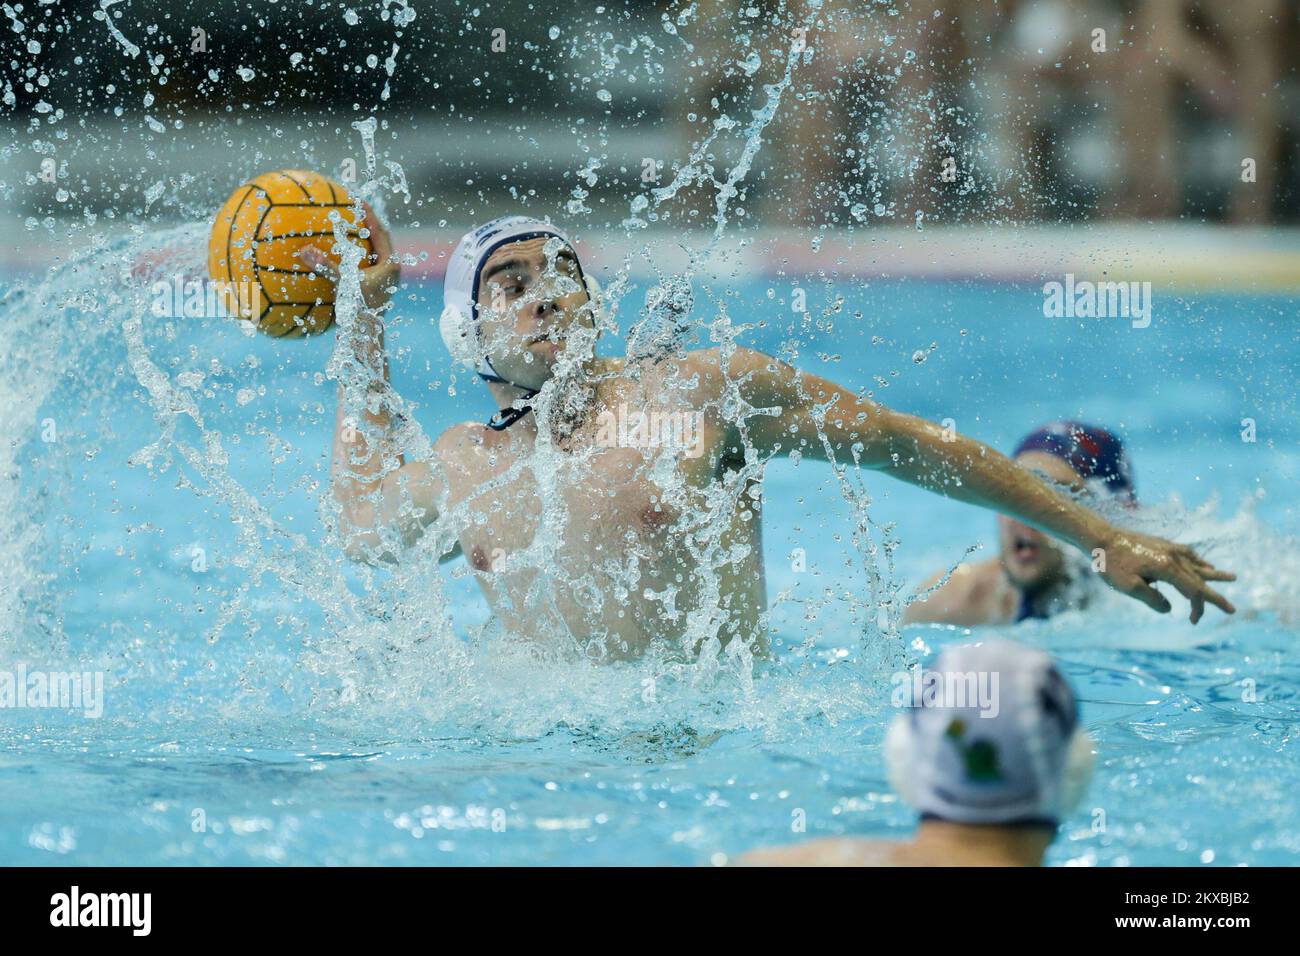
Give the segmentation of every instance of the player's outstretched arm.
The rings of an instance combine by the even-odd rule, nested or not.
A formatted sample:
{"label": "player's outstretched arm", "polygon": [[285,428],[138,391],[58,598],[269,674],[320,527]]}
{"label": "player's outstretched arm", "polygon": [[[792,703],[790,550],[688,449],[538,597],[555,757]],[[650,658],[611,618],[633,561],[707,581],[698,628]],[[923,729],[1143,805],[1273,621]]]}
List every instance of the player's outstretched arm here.
{"label": "player's outstretched arm", "polygon": [[1120,529],[985,444],[919,418],[892,411],[824,378],[805,373],[762,353],[738,348],[728,360],[727,377],[739,384],[741,395],[752,410],[746,419],[749,440],[761,455],[786,454],[798,450],[802,456],[871,467],[945,496],[1008,514],[1088,553],[1103,552],[1105,570],[1099,572],[1109,585],[1163,613],[1170,610],[1170,602],[1152,586],[1157,580],[1170,583],[1191,602],[1191,622],[1198,622],[1208,602],[1231,614],[1235,608],[1207,582],[1236,580],[1234,574],[1216,569],[1188,547],[1160,538]]}
{"label": "player's outstretched arm", "polygon": [[[340,506],[339,521],[346,554],[355,561],[395,561],[400,551],[413,544],[438,517],[436,503],[443,488],[434,462],[409,462],[391,440],[394,425],[389,396],[389,373],[381,318],[401,277],[388,231],[367,204],[364,224],[369,233],[373,253],[361,268],[361,292],[364,303],[348,331],[352,353],[348,371],[366,379],[364,401],[350,410],[345,387],[340,384],[334,432],[331,471],[332,494]],[[315,247],[306,247],[299,255],[310,267],[338,281],[339,276],[331,260]],[[455,557],[458,546],[452,546],[443,558]]]}

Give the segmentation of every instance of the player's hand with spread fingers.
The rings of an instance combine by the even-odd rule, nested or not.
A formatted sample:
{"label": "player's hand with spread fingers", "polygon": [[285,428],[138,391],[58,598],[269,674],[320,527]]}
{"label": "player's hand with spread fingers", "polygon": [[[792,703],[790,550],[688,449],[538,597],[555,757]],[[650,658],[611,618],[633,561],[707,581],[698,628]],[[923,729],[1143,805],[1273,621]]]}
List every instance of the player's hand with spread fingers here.
{"label": "player's hand with spread fingers", "polygon": [[1153,586],[1155,582],[1163,581],[1173,585],[1191,604],[1190,622],[1195,624],[1201,619],[1207,601],[1229,614],[1235,613],[1234,605],[1208,585],[1209,581],[1234,581],[1235,573],[1220,570],[1198,556],[1192,548],[1157,537],[1115,528],[1113,535],[1101,547],[1104,557],[1104,570],[1099,572],[1111,587],[1146,604],[1161,614],[1171,610],[1170,601]]}
{"label": "player's hand with spread fingers", "polygon": [[[367,230],[372,252],[361,264],[361,291],[367,308],[374,313],[379,313],[386,309],[400,279],[401,269],[400,263],[394,254],[390,233],[368,203],[363,203],[365,217],[362,225]],[[318,246],[310,245],[305,247],[298,253],[302,261],[314,270],[337,283],[339,279],[339,270],[330,257]]]}

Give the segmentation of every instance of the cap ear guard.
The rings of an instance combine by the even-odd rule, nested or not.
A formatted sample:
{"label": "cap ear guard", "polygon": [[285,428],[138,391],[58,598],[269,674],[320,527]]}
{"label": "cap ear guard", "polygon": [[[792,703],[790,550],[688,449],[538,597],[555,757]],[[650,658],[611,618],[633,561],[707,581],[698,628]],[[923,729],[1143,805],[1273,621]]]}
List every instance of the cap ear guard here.
{"label": "cap ear guard", "polygon": [[447,304],[441,314],[439,324],[440,333],[444,344],[452,356],[454,361],[472,370],[478,369],[482,357],[477,354],[477,333],[465,312],[453,304]]}

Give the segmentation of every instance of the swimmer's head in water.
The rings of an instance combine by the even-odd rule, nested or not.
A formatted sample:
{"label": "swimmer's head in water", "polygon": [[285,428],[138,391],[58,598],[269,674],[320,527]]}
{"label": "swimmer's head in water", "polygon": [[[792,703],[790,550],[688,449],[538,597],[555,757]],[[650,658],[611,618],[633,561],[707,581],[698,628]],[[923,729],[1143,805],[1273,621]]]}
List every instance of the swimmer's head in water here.
{"label": "swimmer's head in water", "polygon": [[[1019,443],[1013,456],[1019,464],[1038,473],[1070,494],[1114,498],[1130,504],[1134,499],[1132,473],[1124,446],[1118,437],[1104,428],[1072,421],[1053,422],[1032,432]],[[1031,592],[1047,588],[1062,578],[1066,566],[1065,555],[1049,536],[1019,521],[1001,515],[999,519],[999,534],[1003,567],[1012,583],[1023,590]]]}
{"label": "swimmer's head in water", "polygon": [[539,390],[548,378],[575,325],[593,328],[590,287],[571,243],[558,229],[541,221],[518,215],[495,220],[463,236],[448,265],[444,282],[444,307],[440,332],[454,357],[488,380],[508,383],[532,391]]}
{"label": "swimmer's head in water", "polygon": [[1090,737],[1079,725],[1076,700],[1068,683],[1045,652],[1003,640],[946,649],[911,685],[915,692],[907,710],[893,720],[886,738],[885,755],[890,783],[906,803],[923,815],[966,824],[1039,824],[1054,827],[1082,798],[1091,775],[1094,748]]}

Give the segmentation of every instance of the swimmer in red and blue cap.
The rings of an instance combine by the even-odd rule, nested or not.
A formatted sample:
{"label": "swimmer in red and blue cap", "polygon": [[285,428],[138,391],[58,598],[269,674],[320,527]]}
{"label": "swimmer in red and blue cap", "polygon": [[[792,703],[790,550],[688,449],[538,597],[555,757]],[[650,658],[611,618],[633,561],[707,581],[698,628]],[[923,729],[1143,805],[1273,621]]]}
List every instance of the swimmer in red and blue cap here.
{"label": "swimmer in red and blue cap", "polygon": [[[1013,518],[998,516],[1000,557],[958,567],[946,583],[909,607],[906,622],[939,622],[965,626],[1011,623],[1031,618],[1045,618],[1061,610],[1084,605],[1091,590],[1080,578],[1078,567],[1067,559],[1067,552],[1045,533]],[[1017,463],[1065,489],[1079,499],[1114,500],[1130,508],[1136,504],[1132,471],[1123,443],[1113,432],[1095,425],[1072,421],[1056,421],[1027,434],[1012,454]],[[944,577],[942,572],[930,579],[922,590],[931,588]]]}

